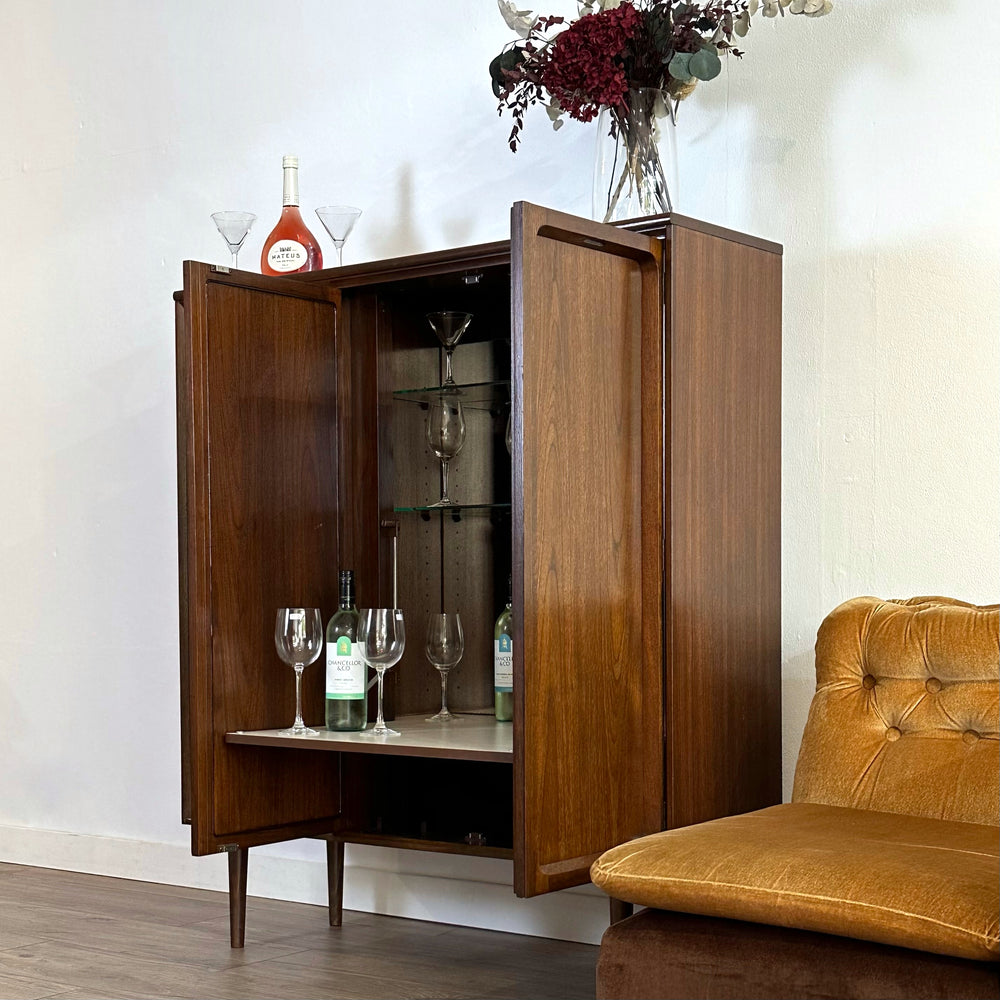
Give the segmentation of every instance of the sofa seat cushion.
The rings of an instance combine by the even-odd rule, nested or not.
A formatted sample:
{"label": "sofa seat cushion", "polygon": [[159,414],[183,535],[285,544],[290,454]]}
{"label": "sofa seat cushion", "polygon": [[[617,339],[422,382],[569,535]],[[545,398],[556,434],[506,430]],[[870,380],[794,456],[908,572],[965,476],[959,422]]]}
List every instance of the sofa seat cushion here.
{"label": "sofa seat cushion", "polygon": [[592,865],[592,881],[614,898],[654,908],[817,931],[964,958],[995,961],[1000,957],[998,827],[806,803],[792,803],[643,837],[607,851]]}

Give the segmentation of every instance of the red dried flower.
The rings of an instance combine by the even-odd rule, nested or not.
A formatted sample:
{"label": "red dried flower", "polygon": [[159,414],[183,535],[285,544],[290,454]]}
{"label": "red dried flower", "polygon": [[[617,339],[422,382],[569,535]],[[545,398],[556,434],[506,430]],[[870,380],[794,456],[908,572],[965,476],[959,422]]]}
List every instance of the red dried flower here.
{"label": "red dried flower", "polygon": [[626,0],[618,7],[582,16],[557,37],[540,72],[540,81],[549,93],[572,117],[584,122],[590,122],[604,106],[613,106],[620,103],[629,86],[621,56],[626,44],[640,28],[641,18],[634,6]]}

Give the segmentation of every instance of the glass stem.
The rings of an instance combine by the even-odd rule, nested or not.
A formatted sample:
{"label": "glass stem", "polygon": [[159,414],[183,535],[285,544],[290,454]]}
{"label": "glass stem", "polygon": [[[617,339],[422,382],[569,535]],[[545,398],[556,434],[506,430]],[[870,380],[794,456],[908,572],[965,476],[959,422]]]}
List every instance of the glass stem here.
{"label": "glass stem", "polygon": [[301,687],[304,664],[294,664],[296,688],[296,714],[293,728],[305,728],[302,717],[301,706]]}
{"label": "glass stem", "polygon": [[449,459],[441,459],[442,477],[442,491],[441,502],[450,502],[450,499],[448,495],[448,479]]}
{"label": "glass stem", "polygon": [[343,267],[342,254],[343,244],[338,242],[335,246],[337,251],[338,257],[338,266]]}
{"label": "glass stem", "polygon": [[452,367],[452,348],[446,348],[446,375],[444,384],[449,385],[454,383]]}
{"label": "glass stem", "polygon": [[447,705],[447,693],[448,671],[441,671],[441,714],[450,714]]}
{"label": "glass stem", "polygon": [[232,256],[233,260],[232,263],[233,269],[238,269],[238,256],[239,248],[237,248],[232,251]]}
{"label": "glass stem", "polygon": [[377,670],[377,718],[374,729],[378,731],[385,728],[383,712],[383,686],[384,670]]}

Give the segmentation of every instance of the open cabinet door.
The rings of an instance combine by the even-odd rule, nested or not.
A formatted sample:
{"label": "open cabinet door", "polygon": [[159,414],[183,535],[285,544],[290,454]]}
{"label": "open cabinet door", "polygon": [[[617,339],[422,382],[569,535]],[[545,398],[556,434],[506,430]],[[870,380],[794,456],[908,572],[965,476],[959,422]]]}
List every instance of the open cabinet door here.
{"label": "open cabinet door", "polygon": [[[288,605],[319,607],[326,616],[338,603],[337,293],[287,278],[269,278],[186,262],[177,328],[182,738],[185,819],[192,823],[192,850],[196,855],[329,831],[340,808],[339,771],[330,755],[226,744],[227,731],[289,726],[294,715],[294,674],[277,657],[274,641],[275,610]],[[303,713],[307,724],[323,722],[324,672],[319,661],[304,670]]]}
{"label": "open cabinet door", "polygon": [[514,672],[515,892],[527,896],[588,882],[590,864],[608,847],[662,828],[663,796],[662,679],[663,465],[661,246],[656,239],[521,203],[514,206],[512,225],[514,457],[513,488],[515,650]]}

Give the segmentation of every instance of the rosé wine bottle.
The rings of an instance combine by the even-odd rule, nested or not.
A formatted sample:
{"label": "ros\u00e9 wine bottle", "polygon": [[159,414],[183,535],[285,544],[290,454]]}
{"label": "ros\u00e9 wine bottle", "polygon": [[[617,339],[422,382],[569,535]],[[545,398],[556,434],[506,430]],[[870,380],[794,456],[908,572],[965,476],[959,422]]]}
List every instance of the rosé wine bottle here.
{"label": "ros\u00e9 wine bottle", "polygon": [[287,155],[283,157],[283,209],[278,222],[264,243],[261,255],[261,273],[267,275],[284,275],[321,269],[323,265],[321,250],[317,241],[304,222],[299,211],[298,172],[298,157]]}

